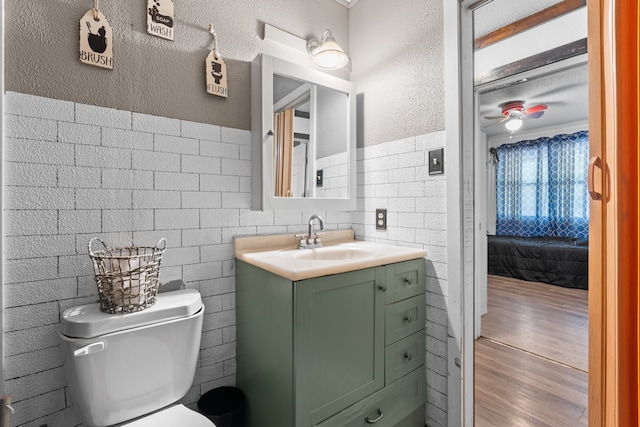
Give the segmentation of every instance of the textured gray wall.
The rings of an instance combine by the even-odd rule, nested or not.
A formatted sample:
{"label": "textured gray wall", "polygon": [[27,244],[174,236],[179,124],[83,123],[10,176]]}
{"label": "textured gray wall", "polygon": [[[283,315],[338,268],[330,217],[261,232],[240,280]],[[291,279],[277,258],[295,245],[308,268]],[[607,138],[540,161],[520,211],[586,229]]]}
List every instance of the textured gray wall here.
{"label": "textured gray wall", "polygon": [[352,80],[357,84],[358,102],[358,147],[366,146],[444,130],[444,64],[443,41],[443,0],[404,0],[400,2],[391,2],[383,0],[367,0],[359,2],[350,9],[349,22],[349,36],[352,61]]}
{"label": "textured gray wall", "polygon": [[[274,55],[272,48],[262,41],[262,24],[266,22],[301,37],[319,37],[329,27],[342,47],[349,46],[352,74],[359,95],[361,144],[367,145],[359,162],[358,212],[352,214],[320,212],[334,228],[355,227],[360,237],[426,247],[431,258],[428,287],[428,384],[427,421],[434,426],[446,426],[446,323],[446,214],[441,198],[446,177],[424,177],[426,150],[444,145],[444,108],[442,0],[361,1],[348,11],[333,0],[193,0],[176,2],[176,41],[170,42],[146,34],[143,0],[135,2],[99,2],[115,31],[115,69],[110,72],[78,63],[78,21],[92,4],[90,0],[6,1],[6,90],[75,102],[73,113],[64,120],[52,119],[65,103],[37,98],[34,108],[42,106],[42,117],[35,116],[41,127],[33,127],[34,111],[12,108],[18,158],[14,162],[36,164],[16,171],[42,169],[41,162],[49,172],[71,169],[70,158],[56,148],[72,145],[82,153],[98,152],[113,163],[108,149],[130,144],[122,150],[136,152],[145,150],[133,122],[138,112],[160,117],[144,116],[144,133],[174,132],[159,138],[161,150],[190,159],[198,155],[181,151],[213,146],[195,134],[190,141],[172,139],[193,127],[208,136],[211,132],[199,123],[219,125],[220,138],[250,127],[249,61],[260,51]],[[38,339],[26,340],[23,330],[16,332],[13,345],[6,345],[16,357],[14,367],[24,370],[15,375],[16,383],[25,384],[21,414],[30,425],[70,426],[77,417],[67,405],[61,377],[44,381],[39,370],[53,362],[60,367],[55,324],[59,321],[59,295],[34,293],[41,301],[8,303],[16,320],[27,323],[25,330],[42,319],[31,315],[35,303],[46,304],[50,314]],[[233,310],[231,235],[275,232],[297,232],[308,214],[304,212],[251,213],[246,202],[249,169],[244,168],[238,184],[245,194],[217,199],[233,205],[216,205],[216,215],[204,215],[217,229],[214,245],[203,252],[208,259],[215,259],[214,277],[185,276],[212,295],[215,304],[220,293],[223,309]],[[110,185],[110,180],[92,181],[99,169],[121,169],[118,165],[100,164],[100,158],[89,154],[81,158],[91,163],[76,175],[9,173],[14,186],[28,196],[9,197],[15,203],[35,203],[32,210],[22,204],[14,211],[29,236],[43,233],[36,229],[46,223],[58,228],[56,208],[46,205],[49,193],[59,189],[50,182],[73,188],[80,186],[80,194],[94,194],[96,189],[81,190],[87,185]],[[214,344],[221,358],[208,351],[201,363],[208,365],[185,402],[193,405],[201,393],[214,386],[235,367],[231,333],[227,344],[224,331]],[[228,100],[205,94],[204,88],[204,60],[212,44],[206,25],[213,21],[219,37],[219,46],[231,76]],[[134,207],[106,231],[139,230],[139,224],[130,223],[144,215],[146,209]],[[375,207],[389,207],[389,231],[382,235],[370,228]],[[168,227],[201,233],[194,221],[188,228],[181,224],[193,216],[160,212]],[[58,156],[31,159],[25,147],[36,146],[43,138]],[[84,223],[63,232],[72,236],[102,231],[101,222],[89,227]],[[211,181],[212,188],[229,185],[229,192],[237,192],[234,177],[222,175],[220,181]],[[132,119],[122,133],[110,115]],[[160,168],[153,160],[132,163],[132,168]],[[76,124],[94,136],[88,139],[80,132],[61,132]],[[194,184],[189,176],[183,181],[162,180],[165,186]],[[237,154],[246,162],[246,145],[241,145]],[[210,321],[232,332],[234,324]],[[209,158],[200,161],[205,175],[210,165]],[[210,203],[208,198],[193,195],[198,203]],[[172,118],[193,122],[176,126]],[[93,106],[111,107],[125,111],[108,111]],[[60,209],[73,218],[75,209]],[[32,364],[24,363],[21,356],[28,354]],[[96,209],[103,209],[104,202],[96,201]],[[72,280],[70,292],[79,292]],[[222,147],[215,144],[216,157]],[[168,168],[181,163],[169,162]],[[206,233],[199,237],[212,240]]]}
{"label": "textured gray wall", "polygon": [[[92,5],[94,1],[56,0],[7,0],[5,4],[6,90],[118,109],[243,129],[250,129],[250,62],[263,48],[263,23],[268,23],[302,38],[320,37],[324,29],[329,28],[344,47],[348,46],[348,10],[336,2],[327,0],[244,0],[224,1],[192,0],[175,2],[176,27],[174,42],[146,34],[146,4],[145,0],[129,1],[101,1],[100,8],[114,30],[114,70],[107,70],[79,63],[79,20]],[[208,23],[213,23],[218,36],[218,47],[227,65],[230,96],[226,99],[206,94],[204,61],[212,46],[212,38],[208,31]]]}

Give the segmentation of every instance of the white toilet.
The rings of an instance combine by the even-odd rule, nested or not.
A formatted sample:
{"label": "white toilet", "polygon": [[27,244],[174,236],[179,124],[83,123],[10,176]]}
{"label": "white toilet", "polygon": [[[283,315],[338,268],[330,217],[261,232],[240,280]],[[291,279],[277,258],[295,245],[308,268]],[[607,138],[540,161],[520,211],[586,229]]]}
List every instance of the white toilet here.
{"label": "white toilet", "polygon": [[199,351],[204,308],[199,291],[190,289],[158,294],[156,304],[142,311],[126,314],[108,314],[100,311],[98,303],[70,308],[63,313],[60,333],[65,374],[74,405],[79,407],[85,426],[172,427],[180,426],[199,427],[216,427],[208,418],[180,404],[173,405],[186,394],[192,385]]}

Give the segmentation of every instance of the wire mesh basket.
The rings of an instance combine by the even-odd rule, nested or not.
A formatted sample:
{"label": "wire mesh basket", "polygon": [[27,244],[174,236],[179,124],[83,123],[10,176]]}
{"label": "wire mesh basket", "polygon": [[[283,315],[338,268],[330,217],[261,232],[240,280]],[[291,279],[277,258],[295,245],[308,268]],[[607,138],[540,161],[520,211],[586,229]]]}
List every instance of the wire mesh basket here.
{"label": "wire mesh basket", "polygon": [[[157,297],[160,264],[166,247],[166,239],[162,237],[156,246],[107,247],[102,240],[95,238],[89,242],[89,254],[92,259],[94,267],[101,311],[113,314],[118,313],[129,313],[143,310],[155,304]],[[102,245],[100,249],[94,251],[93,246],[98,243]]]}

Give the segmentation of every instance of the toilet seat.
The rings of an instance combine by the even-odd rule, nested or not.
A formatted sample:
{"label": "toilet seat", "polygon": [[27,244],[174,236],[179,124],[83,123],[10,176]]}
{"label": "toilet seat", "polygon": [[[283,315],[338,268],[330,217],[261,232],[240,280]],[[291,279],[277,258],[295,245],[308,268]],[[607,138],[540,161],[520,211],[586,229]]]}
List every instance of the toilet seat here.
{"label": "toilet seat", "polygon": [[121,427],[174,427],[178,426],[201,427],[216,427],[215,424],[203,415],[180,404],[178,404],[139,419],[130,423],[122,424]]}

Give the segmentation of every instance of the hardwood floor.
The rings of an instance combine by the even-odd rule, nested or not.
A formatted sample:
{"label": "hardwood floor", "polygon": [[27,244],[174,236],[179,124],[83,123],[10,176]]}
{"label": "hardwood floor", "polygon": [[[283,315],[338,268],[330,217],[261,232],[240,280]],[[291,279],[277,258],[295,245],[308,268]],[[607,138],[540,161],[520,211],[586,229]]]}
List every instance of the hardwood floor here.
{"label": "hardwood floor", "polygon": [[488,313],[482,317],[482,336],[475,344],[475,425],[479,427],[490,426],[587,426],[588,377],[587,373],[588,347],[588,314],[587,291],[524,281],[496,276],[489,276],[488,287]]}
{"label": "hardwood floor", "polygon": [[587,372],[588,368],[588,310],[587,291],[496,276],[489,276],[488,291],[488,313],[481,318],[481,336],[507,344]]}

